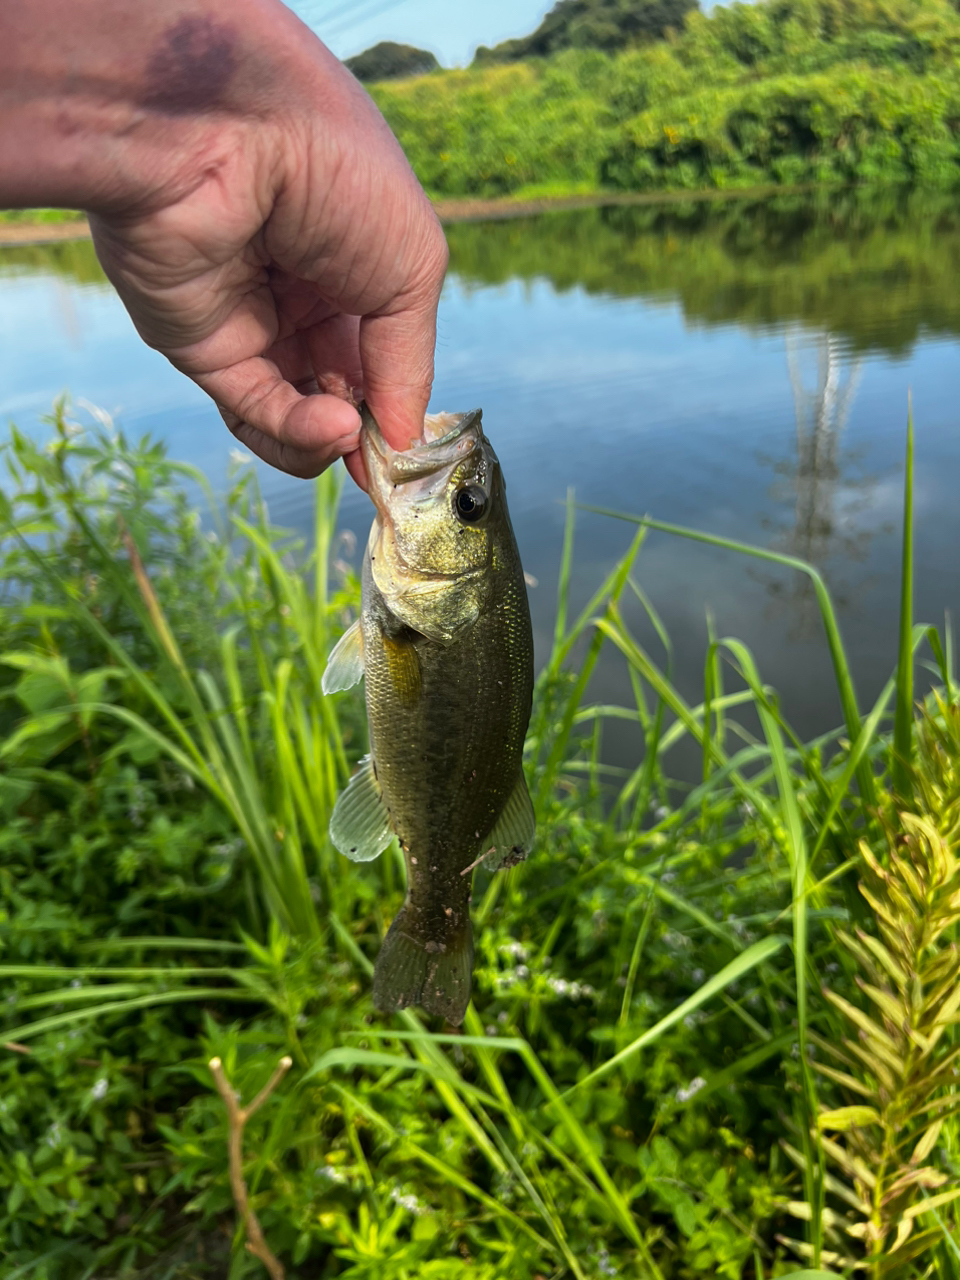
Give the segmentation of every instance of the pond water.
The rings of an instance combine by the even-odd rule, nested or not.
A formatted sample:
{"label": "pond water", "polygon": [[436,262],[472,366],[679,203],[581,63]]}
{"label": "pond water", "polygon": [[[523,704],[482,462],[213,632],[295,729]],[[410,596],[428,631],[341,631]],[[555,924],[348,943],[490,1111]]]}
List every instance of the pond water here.
{"label": "pond water", "polygon": [[[545,657],[551,637],[567,489],[580,501],[665,520],[801,556],[821,567],[834,595],[862,704],[874,697],[895,663],[904,439],[909,391],[916,425],[916,617],[935,623],[960,604],[960,200],[896,192],[596,209],[447,228],[453,258],[441,305],[434,408],[483,408],[485,427],[503,463],[523,563],[539,584],[531,589],[538,655]],[[85,241],[64,245],[0,250],[0,415],[32,431],[63,389],[112,411],[131,435],[147,431],[166,440],[172,455],[199,465],[222,486],[233,441],[204,397],[140,342]],[[652,533],[638,560],[637,576],[673,638],[675,677],[685,694],[699,702],[709,610],[719,635],[737,635],[752,647],[765,680],[779,691],[786,716],[804,738],[837,725],[841,717],[815,602],[796,574],[715,549]],[[578,516],[573,606],[582,603],[630,541],[629,525],[585,512]],[[263,469],[262,482],[274,521],[308,531],[311,485]],[[592,692],[597,699],[630,701],[621,664],[612,659],[598,669]],[[346,491],[341,523],[364,538],[370,509],[362,493]],[[638,608],[629,613],[645,643],[657,645]],[[631,750],[622,736],[611,745],[617,757]]]}

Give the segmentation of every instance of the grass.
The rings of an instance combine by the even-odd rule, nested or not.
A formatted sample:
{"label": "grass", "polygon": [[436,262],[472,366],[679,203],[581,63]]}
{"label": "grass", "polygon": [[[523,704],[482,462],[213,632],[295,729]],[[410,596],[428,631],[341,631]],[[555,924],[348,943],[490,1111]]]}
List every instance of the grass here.
{"label": "grass", "polygon": [[[235,1221],[227,1159],[229,1118],[206,1065],[211,1058],[243,1098],[259,1096],[283,1057],[294,1064],[244,1128],[242,1172],[254,1217],[288,1276],[460,1276],[629,1276],[662,1278],[812,1276],[953,1277],[960,1142],[954,1085],[958,714],[950,637],[915,624],[910,611],[910,518],[905,521],[901,660],[873,708],[860,707],[828,590],[811,566],[763,550],[633,516],[629,546],[578,616],[569,616],[577,511],[570,495],[552,651],[538,679],[526,759],[541,834],[530,862],[508,874],[478,876],[476,993],[462,1035],[428,1025],[412,1010],[384,1022],[370,1008],[371,960],[402,892],[402,870],[391,855],[362,868],[339,859],[325,835],[330,805],[366,741],[356,696],[323,697],[319,679],[326,653],[357,607],[357,579],[336,562],[336,481],[320,480],[311,552],[270,526],[247,471],[204,528],[192,510],[203,483],[148,441],[130,444],[106,422],[84,434],[60,404],[44,449],[14,431],[6,448],[0,710],[4,867],[0,880],[0,974],[9,1002],[0,1067],[0,1253],[8,1275],[65,1276],[262,1275]],[[664,535],[698,539],[737,555],[771,558],[813,578],[845,723],[812,744],[797,739],[743,643],[710,633],[701,702],[687,703],[670,681],[670,641],[641,585],[645,542]],[[619,654],[632,675],[633,706],[591,705],[588,681],[603,651]],[[644,750],[622,776],[605,765],[602,730],[611,717],[638,725]],[[669,775],[669,751],[688,738],[699,748],[701,777],[684,787]],[[663,652],[648,652],[623,621],[624,596],[640,600]],[[941,689],[915,709],[912,668],[926,645]]]}

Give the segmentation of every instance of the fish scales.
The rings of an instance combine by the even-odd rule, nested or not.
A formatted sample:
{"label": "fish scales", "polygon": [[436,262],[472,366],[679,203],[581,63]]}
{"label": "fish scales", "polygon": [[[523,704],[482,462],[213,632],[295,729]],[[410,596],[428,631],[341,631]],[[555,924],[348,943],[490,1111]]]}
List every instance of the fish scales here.
{"label": "fish scales", "polygon": [[[374,437],[364,450],[377,514],[364,560],[360,630],[371,752],[367,786],[384,810],[378,842],[395,833],[404,855],[408,895],[384,942],[374,973],[374,1003],[386,1013],[415,1003],[455,1024],[462,1021],[469,998],[473,955],[469,909],[473,865],[488,855],[492,865],[510,864],[526,855],[533,833],[533,816],[522,773],[522,753],[533,689],[532,632],[522,567],[508,515],[499,463],[482,432],[476,415],[455,415],[464,437],[431,441],[398,455],[389,450],[365,416],[365,431]],[[330,828],[335,842],[349,856],[371,857],[370,836],[358,852],[351,831],[366,831],[376,823],[345,825],[335,812]],[[467,521],[459,518],[465,488],[484,506],[479,518],[472,507]],[[431,448],[441,455],[435,471],[424,474]],[[402,480],[404,465],[415,474],[401,497]],[[340,803],[349,811],[352,782]],[[386,480],[375,471],[386,466]]]}

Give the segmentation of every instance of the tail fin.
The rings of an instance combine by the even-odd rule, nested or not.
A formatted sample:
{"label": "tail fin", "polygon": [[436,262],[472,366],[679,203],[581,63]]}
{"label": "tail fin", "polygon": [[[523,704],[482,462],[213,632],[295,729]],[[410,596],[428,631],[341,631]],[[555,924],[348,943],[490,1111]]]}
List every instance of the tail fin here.
{"label": "tail fin", "polygon": [[471,994],[474,948],[471,922],[467,918],[462,928],[448,938],[445,944],[420,944],[404,929],[406,908],[402,908],[391,924],[376,961],[373,982],[373,1000],[377,1009],[385,1013],[395,1012],[411,1005],[419,1005],[428,1013],[444,1017],[452,1026],[462,1023]]}

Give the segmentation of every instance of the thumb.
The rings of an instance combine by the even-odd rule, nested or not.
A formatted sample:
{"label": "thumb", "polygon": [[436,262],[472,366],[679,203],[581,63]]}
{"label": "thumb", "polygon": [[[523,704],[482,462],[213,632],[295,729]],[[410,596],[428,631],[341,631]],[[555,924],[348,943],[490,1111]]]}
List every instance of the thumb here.
{"label": "thumb", "polygon": [[359,346],[364,382],[364,395],[387,443],[397,449],[407,449],[411,441],[422,438],[423,422],[433,385],[437,307],[447,261],[446,246],[441,236],[442,254],[418,289],[399,298],[389,306],[363,318],[360,325]]}

